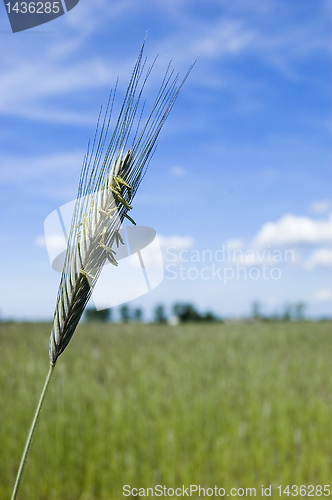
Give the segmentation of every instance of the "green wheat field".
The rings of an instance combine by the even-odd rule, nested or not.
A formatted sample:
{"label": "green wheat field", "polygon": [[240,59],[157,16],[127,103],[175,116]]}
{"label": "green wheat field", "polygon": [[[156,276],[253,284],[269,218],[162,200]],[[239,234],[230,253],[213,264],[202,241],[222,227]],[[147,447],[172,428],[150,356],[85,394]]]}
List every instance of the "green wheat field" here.
{"label": "green wheat field", "polygon": [[[281,322],[191,324],[174,327],[162,325],[81,324],[65,352],[58,360],[40,418],[18,496],[21,500],[99,500],[124,499],[123,486],[146,488],[161,485],[176,488],[193,484],[205,487],[244,488],[255,487],[260,498],[262,486],[272,485],[272,498],[279,498],[277,485],[328,485],[332,483],[332,322]],[[48,368],[49,324],[32,324],[2,323],[0,330],[0,500],[9,499],[27,433]]]}

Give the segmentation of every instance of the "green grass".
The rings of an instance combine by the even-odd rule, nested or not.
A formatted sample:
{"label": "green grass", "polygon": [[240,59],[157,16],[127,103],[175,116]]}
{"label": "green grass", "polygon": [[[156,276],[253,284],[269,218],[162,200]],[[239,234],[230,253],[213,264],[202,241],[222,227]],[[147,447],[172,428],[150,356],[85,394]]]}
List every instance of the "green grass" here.
{"label": "green grass", "polygon": [[[171,487],[194,484],[209,487],[256,487],[259,497],[261,485],[314,484],[331,484],[332,392],[331,359],[332,336],[331,323],[279,323],[189,325],[176,327],[145,325],[83,325],[79,327],[70,345],[57,363],[35,435],[18,498],[30,500],[97,500],[123,499],[122,485],[147,488],[159,484]],[[0,329],[0,500],[9,499],[26,436],[48,368],[47,350],[50,326],[46,324],[1,324]],[[275,491],[271,498],[279,498]]]}

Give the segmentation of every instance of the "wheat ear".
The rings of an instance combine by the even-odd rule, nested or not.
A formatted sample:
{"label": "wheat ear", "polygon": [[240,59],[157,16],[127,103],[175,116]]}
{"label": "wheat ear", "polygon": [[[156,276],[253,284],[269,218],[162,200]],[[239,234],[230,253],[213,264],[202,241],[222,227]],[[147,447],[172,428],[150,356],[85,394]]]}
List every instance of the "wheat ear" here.
{"label": "wheat ear", "polygon": [[[132,207],[132,200],[139,186],[156,146],[156,140],[194,63],[190,67],[183,80],[178,85],[178,77],[168,66],[152,108],[143,125],[144,104],[141,106],[141,98],[146,83],[154,64],[145,70],[146,62],[143,58],[143,44],[133,71],[113,132],[109,134],[110,124],[115,92],[111,93],[103,120],[99,117],[91,151],[86,156],[84,160],[69,234],[65,259],[58,292],[49,347],[50,367],[26,443],[17,476],[11,500],[15,500],[35,428],[45,395],[56,361],[70,341],[87,304],[106,260],[116,266],[116,247],[123,243],[119,230],[125,217],[134,223],[128,212]],[[106,141],[108,145],[105,152]]]}

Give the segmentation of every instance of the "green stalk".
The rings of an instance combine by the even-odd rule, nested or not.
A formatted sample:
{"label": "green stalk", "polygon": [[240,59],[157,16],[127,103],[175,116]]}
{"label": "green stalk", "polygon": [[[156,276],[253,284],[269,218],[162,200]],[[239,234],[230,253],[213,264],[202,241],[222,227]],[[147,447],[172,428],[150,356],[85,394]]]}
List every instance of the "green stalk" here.
{"label": "green stalk", "polygon": [[47,389],[55,365],[50,364],[49,372],[48,372],[41,395],[39,400],[33,420],[31,426],[26,442],[22,456],[15,483],[12,495],[11,500],[16,500],[18,491],[24,468],[27,458],[32,441],[33,436],[38,419]]}

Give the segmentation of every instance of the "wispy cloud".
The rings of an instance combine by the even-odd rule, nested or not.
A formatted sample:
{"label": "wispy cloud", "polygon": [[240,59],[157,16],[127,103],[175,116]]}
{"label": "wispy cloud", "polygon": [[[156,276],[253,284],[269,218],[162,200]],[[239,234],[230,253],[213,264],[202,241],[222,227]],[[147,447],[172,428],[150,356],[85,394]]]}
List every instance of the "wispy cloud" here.
{"label": "wispy cloud", "polygon": [[187,175],[187,171],[184,167],[180,166],[174,166],[170,168],[170,174],[175,177],[184,177]]}
{"label": "wispy cloud", "polygon": [[46,155],[27,158],[26,157],[4,156],[0,158],[1,165],[0,174],[0,182],[4,183],[17,184],[21,185],[30,179],[45,178],[56,171],[59,176],[59,173],[71,171],[75,172],[78,171],[82,164],[85,152],[83,151],[73,151],[65,153],[50,155]]}
{"label": "wispy cloud", "polygon": [[332,269],[332,248],[318,248],[313,252],[309,258],[305,263],[305,267],[310,270],[311,270],[322,267],[323,268],[328,268]]}
{"label": "wispy cloud", "polygon": [[174,235],[166,236],[158,234],[159,243],[163,249],[170,247],[172,247],[177,250],[187,249],[192,247],[194,244],[194,238],[190,236],[186,236]]}
{"label": "wispy cloud", "polygon": [[233,20],[228,20],[220,19],[208,30],[205,25],[203,31],[197,42],[192,45],[192,51],[193,55],[196,54],[200,57],[217,58],[227,55],[236,55],[248,49],[252,44],[255,38],[255,34],[253,30],[247,27],[241,22]]}
{"label": "wispy cloud", "polygon": [[87,109],[79,112],[67,107],[65,100],[60,108],[52,103],[52,98],[103,87],[110,87],[115,82],[117,73],[103,60],[96,58],[92,58],[83,62],[79,61],[69,65],[60,60],[56,63],[46,55],[39,58],[33,63],[25,61],[3,71],[0,80],[0,112],[17,116],[21,116],[37,120],[81,124],[85,124],[95,120],[96,113],[87,114]]}
{"label": "wispy cloud", "polygon": [[332,289],[324,289],[326,288],[322,289],[317,290],[317,291],[314,296],[314,301],[323,302],[332,301]]}
{"label": "wispy cloud", "polygon": [[[21,46],[19,52],[14,42],[2,52],[2,68],[0,72],[0,112],[37,120],[79,124],[94,120],[87,107],[80,109],[81,119],[75,109],[68,110],[66,104],[53,106],[52,99],[61,96],[71,96],[78,93],[111,87],[119,74],[124,74],[132,65],[133,54],[127,52],[115,57],[113,51],[106,51],[103,46],[98,52],[90,49],[91,37],[112,21],[117,23],[122,22],[130,13],[131,19],[141,15],[142,9],[156,8],[153,2],[148,2],[142,7],[132,0],[120,0],[110,3],[105,0],[98,0],[92,4],[84,3],[63,17],[63,24],[59,24],[61,38],[44,37],[42,43],[28,41],[25,51]],[[235,8],[229,9],[224,1],[220,3],[220,15],[208,20],[190,13],[190,0],[174,2],[168,13],[176,25],[171,33],[159,39],[155,45],[155,53],[160,53],[162,62],[168,62],[169,54],[174,55],[177,66],[186,67],[192,59],[198,57],[203,71],[192,74],[192,80],[204,88],[213,84],[233,90],[241,81],[244,88],[251,84],[245,77],[230,71],[226,65],[220,66],[223,60],[237,59],[241,54],[247,54],[273,67],[287,78],[294,78],[297,74],[296,61],[300,62],[320,51],[328,52],[330,43],[327,34],[321,33],[315,20],[294,27],[292,21],[272,24],[262,22],[273,15],[277,17],[281,15],[275,3],[271,2],[268,9],[262,9],[259,18],[247,15],[247,7],[240,2],[235,2]],[[32,49],[35,58],[28,57]],[[159,2],[166,9],[165,2]],[[222,68],[222,76],[218,73]]]}
{"label": "wispy cloud", "polygon": [[246,244],[245,240],[238,238],[233,238],[235,239],[228,240],[226,243],[227,248],[229,248],[232,250],[242,249],[244,248]]}
{"label": "wispy cloud", "polygon": [[323,200],[319,201],[316,201],[311,203],[310,205],[310,209],[313,213],[318,214],[320,214],[328,212],[331,207],[331,202],[328,200]]}

